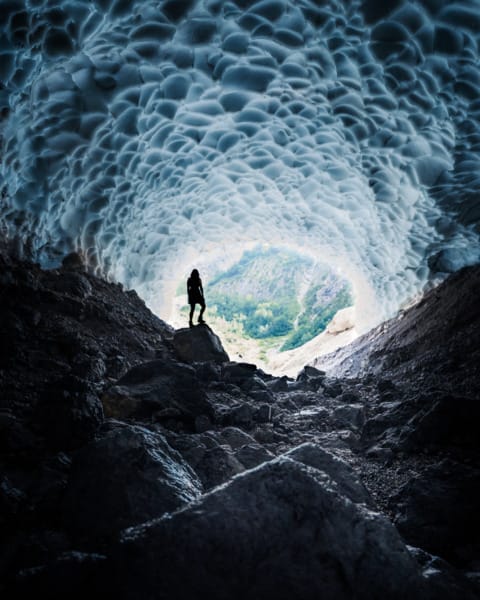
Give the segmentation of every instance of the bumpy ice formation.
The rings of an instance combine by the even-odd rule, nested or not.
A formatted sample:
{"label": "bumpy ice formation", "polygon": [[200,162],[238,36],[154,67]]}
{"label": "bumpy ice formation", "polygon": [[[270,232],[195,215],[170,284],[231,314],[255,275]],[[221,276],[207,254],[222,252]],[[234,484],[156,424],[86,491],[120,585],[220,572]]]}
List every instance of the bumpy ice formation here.
{"label": "bumpy ice formation", "polygon": [[439,275],[479,260],[478,193],[480,178],[480,76],[479,61],[480,3],[476,0],[347,1],[273,0],[163,0],[8,0],[2,3],[0,18],[0,104],[2,112],[2,225],[26,245],[43,264],[52,264],[69,250],[81,248],[96,268],[137,289],[152,305],[160,299],[175,269],[186,265],[194,256],[237,243],[264,242],[293,245],[342,267],[357,289],[359,313],[366,325],[387,316]]}

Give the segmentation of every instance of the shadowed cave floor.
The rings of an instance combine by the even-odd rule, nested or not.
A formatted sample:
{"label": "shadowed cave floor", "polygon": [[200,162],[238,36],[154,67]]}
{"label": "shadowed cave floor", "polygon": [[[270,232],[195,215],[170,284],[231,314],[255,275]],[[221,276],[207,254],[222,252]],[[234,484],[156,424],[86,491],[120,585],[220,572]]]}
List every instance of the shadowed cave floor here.
{"label": "shadowed cave floor", "polygon": [[[466,268],[426,295],[421,303],[314,366],[304,368],[296,379],[270,376],[253,365],[229,362],[216,335],[207,326],[177,332],[151,314],[135,293],[91,276],[73,261],[51,272],[2,256],[0,268],[1,339],[0,482],[1,527],[4,533],[0,551],[1,590],[11,596],[43,589],[52,597],[83,597],[91,588],[121,598],[253,597],[262,598],[372,598],[377,597],[472,598],[479,597],[480,549],[480,519],[477,508],[480,468],[478,439],[479,315],[480,267]],[[193,349],[179,344],[181,335],[194,339]]]}

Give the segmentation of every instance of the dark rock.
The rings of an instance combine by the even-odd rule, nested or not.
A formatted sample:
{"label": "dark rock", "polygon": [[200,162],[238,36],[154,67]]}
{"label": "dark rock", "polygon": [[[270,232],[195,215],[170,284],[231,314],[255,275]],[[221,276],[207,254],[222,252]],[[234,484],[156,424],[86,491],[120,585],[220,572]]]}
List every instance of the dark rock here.
{"label": "dark rock", "polygon": [[[184,459],[188,463],[198,476],[206,490],[210,489],[226,481],[246,469],[236,456],[235,452],[225,442],[221,433],[210,431],[203,434],[195,435],[169,434],[168,441],[173,447],[178,450]],[[247,443],[254,440],[247,436]]]}
{"label": "dark rock", "polygon": [[236,475],[244,471],[245,467],[239,460],[234,452],[229,447],[217,445],[215,447],[206,449],[203,453],[201,460],[195,462],[195,470],[203,485],[205,490],[209,490],[227,481]]}
{"label": "dark rock", "polygon": [[261,444],[272,444],[275,440],[275,432],[271,423],[260,427],[257,426],[253,433],[254,439]]}
{"label": "dark rock", "polygon": [[195,431],[198,433],[202,433],[208,430],[212,427],[212,423],[210,419],[207,415],[200,415],[195,418]]}
{"label": "dark rock", "polygon": [[274,458],[274,455],[264,447],[256,443],[251,443],[243,446],[235,452],[235,456],[246,469],[250,469],[255,467]]}
{"label": "dark rock", "polygon": [[400,444],[404,449],[421,448],[431,445],[444,447],[449,446],[461,446],[480,449],[480,438],[478,434],[478,423],[480,419],[480,403],[478,398],[468,398],[447,394],[433,394],[427,395],[421,395],[416,403],[423,408],[410,419],[401,435]]}
{"label": "dark rock", "polygon": [[359,402],[360,401],[360,397],[358,392],[349,390],[351,391],[344,391],[338,398],[337,396],[337,400],[343,404],[354,404]]}
{"label": "dark rock", "polygon": [[189,363],[197,362],[212,361],[218,363],[228,362],[229,358],[223,347],[219,338],[206,324],[193,327],[180,329],[175,332],[173,338],[173,346],[178,357],[181,361]]}
{"label": "dark rock", "polygon": [[287,376],[283,376],[279,378],[275,378],[270,381],[266,382],[268,388],[273,392],[283,392],[288,391],[288,382],[291,380]]}
{"label": "dark rock", "polygon": [[449,600],[478,600],[478,594],[479,590],[467,579],[463,573],[454,568],[445,561],[438,557],[430,554],[419,548],[407,546],[408,551],[420,566],[423,574],[429,585],[432,597],[440,599],[445,598]]}
{"label": "dark rock", "polygon": [[342,405],[335,408],[332,415],[332,421],[337,427],[344,428],[352,428],[359,431],[363,426],[365,421],[365,409],[363,405],[347,404],[346,405]]}
{"label": "dark rock", "polygon": [[248,395],[250,397],[259,402],[273,402],[274,398],[273,394],[269,389],[264,381],[255,375],[247,379],[241,384],[241,389],[245,391]]}
{"label": "dark rock", "polygon": [[339,491],[353,502],[364,504],[373,508],[373,503],[367,490],[350,465],[334,454],[325,450],[318,445],[311,443],[306,443],[289,451],[285,456],[324,472],[338,485]]}
{"label": "dark rock", "polygon": [[384,464],[388,464],[394,457],[394,453],[392,449],[387,446],[375,445],[367,450],[366,455],[368,458],[383,462]]}
{"label": "dark rock", "polygon": [[33,597],[37,596],[54,600],[63,600],[66,595],[73,600],[83,600],[91,594],[94,588],[96,594],[108,594],[108,583],[102,579],[103,569],[105,568],[106,556],[99,554],[89,554],[76,551],[71,551],[63,554],[47,564],[24,570],[20,572],[15,583],[11,588],[12,597],[21,598]]}
{"label": "dark rock", "polygon": [[[195,418],[202,415],[214,419],[214,413],[213,409],[200,385],[194,367],[172,361],[156,360],[136,366],[128,372],[112,387],[104,393],[102,400],[107,417],[122,418],[136,417],[142,419],[151,418],[154,413],[157,420],[162,418],[162,411],[166,409],[175,409],[179,419],[185,422],[193,430]],[[163,414],[167,419],[172,416],[171,411]]]}
{"label": "dark rock", "polygon": [[395,384],[389,379],[384,379],[380,378],[377,382],[377,387],[378,391],[382,394],[386,392],[393,392],[397,389],[396,388]]}
{"label": "dark rock", "polygon": [[326,375],[325,371],[323,371],[317,368],[312,366],[307,365],[297,374],[297,380],[301,381],[306,380],[313,378],[324,378]]}
{"label": "dark rock", "polygon": [[236,407],[232,408],[229,413],[229,420],[231,424],[241,426],[248,428],[252,425],[254,415],[254,411],[250,405],[245,403]]}
{"label": "dark rock", "polygon": [[119,354],[115,354],[108,357],[106,361],[106,376],[110,378],[117,379],[124,375],[130,366],[128,359],[124,356]]}
{"label": "dark rock", "polygon": [[62,261],[62,268],[65,270],[77,271],[78,270],[82,271],[86,269],[85,260],[83,255],[77,252],[72,252],[65,256]]}
{"label": "dark rock", "polygon": [[[296,597],[304,599],[333,598],[339,600],[383,598],[397,599],[426,597],[425,587],[416,565],[392,525],[384,518],[344,498],[324,473],[287,458],[280,458],[240,475],[188,507],[165,518],[125,531],[122,543],[113,553],[112,566],[117,587],[115,591],[118,598],[159,597],[182,599],[197,597],[216,599],[225,598],[289,599]],[[186,564],[190,575],[184,577]]]}
{"label": "dark rock", "polygon": [[51,383],[44,392],[36,410],[36,418],[39,425],[41,434],[45,437],[49,446],[55,449],[71,449],[79,447],[92,439],[103,420],[103,411],[102,404],[94,390],[88,382],[73,376],[66,376],[60,380]]}
{"label": "dark rock", "polygon": [[41,441],[38,436],[33,433],[27,426],[14,416],[12,412],[7,410],[0,411],[0,452],[7,454],[12,454],[17,457],[25,454],[29,454],[33,453],[41,447]]}
{"label": "dark rock", "polygon": [[323,383],[325,378],[325,372],[318,369],[314,367],[307,365],[300,371],[297,377],[297,382],[302,384],[302,388],[308,390],[313,391],[317,391]]}
{"label": "dark rock", "polygon": [[420,477],[412,478],[391,501],[391,505],[395,512],[395,522],[400,532],[410,544],[421,547],[431,553],[442,557],[456,565],[462,566],[480,555],[480,514],[478,510],[478,497],[477,492],[480,488],[480,469],[448,460],[446,460],[425,470]]}
{"label": "dark rock", "polygon": [[255,365],[250,363],[246,363],[228,362],[222,366],[222,379],[227,382],[234,383],[245,383],[252,378],[255,374],[257,369]]}
{"label": "dark rock", "polygon": [[255,443],[255,440],[248,434],[240,429],[233,427],[225,427],[220,431],[221,436],[230,447],[235,450],[247,444]]}
{"label": "dark rock", "polygon": [[254,420],[259,423],[264,423],[271,422],[274,415],[274,410],[271,404],[263,404],[258,407],[254,414]]}
{"label": "dark rock", "polygon": [[194,363],[193,365],[196,371],[198,377],[201,382],[211,383],[216,381],[220,381],[221,377],[221,370],[220,365],[214,362],[210,362],[206,362]]}
{"label": "dark rock", "polygon": [[341,395],[342,393],[342,387],[341,383],[337,381],[333,381],[329,380],[330,381],[324,383],[324,394],[330,397],[334,398]]}
{"label": "dark rock", "polygon": [[63,293],[81,300],[88,298],[92,293],[92,286],[86,276],[81,273],[75,272],[68,272],[63,274],[63,276],[58,278],[54,281],[52,286],[55,291]]}
{"label": "dark rock", "polygon": [[148,520],[173,510],[197,497],[201,492],[201,485],[197,477],[178,452],[171,448],[164,437],[142,427],[120,424],[110,429],[104,436],[80,450],[74,458],[71,474],[65,496],[63,513],[65,525],[76,541],[85,541],[89,547],[94,547],[99,540],[113,535],[122,528]]}

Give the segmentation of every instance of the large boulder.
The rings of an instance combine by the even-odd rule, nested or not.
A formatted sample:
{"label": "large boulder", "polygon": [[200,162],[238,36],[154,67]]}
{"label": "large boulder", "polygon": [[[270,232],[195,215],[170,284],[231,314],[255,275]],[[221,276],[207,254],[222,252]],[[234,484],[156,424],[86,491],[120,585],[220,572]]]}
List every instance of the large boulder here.
{"label": "large boulder", "polygon": [[181,422],[194,430],[196,417],[205,415],[212,419],[215,414],[201,386],[194,368],[188,365],[165,359],[146,362],[133,368],[128,372],[113,386],[104,393],[102,400],[106,416],[121,419],[130,418],[153,419],[159,422],[163,422],[172,420]]}
{"label": "large boulder", "polygon": [[170,445],[180,452],[182,456],[193,469],[200,479],[206,491],[226,481],[244,470],[252,468],[261,463],[273,459],[274,455],[259,444],[248,434],[234,427],[227,427],[217,431],[211,431],[199,434],[178,434],[169,432],[167,438]]}
{"label": "large boulder", "polygon": [[220,339],[207,325],[204,324],[192,327],[179,329],[175,332],[173,338],[173,345],[179,360],[187,363],[211,361],[218,363],[228,362],[229,358],[221,343]]}
{"label": "large boulder", "polygon": [[417,566],[394,528],[387,519],[344,497],[335,483],[324,473],[286,457],[281,457],[242,474],[188,506],[172,514],[126,531],[119,546],[112,551],[113,580],[117,583],[116,596],[123,599],[144,598],[169,598],[179,600],[203,597],[213,600],[255,598],[259,600],[301,598],[305,600],[322,598],[331,600],[429,598]]}
{"label": "large boulder", "polygon": [[305,443],[289,451],[286,455],[295,460],[324,472],[339,486],[341,493],[353,502],[362,503],[372,507],[373,503],[367,490],[356,474],[352,467],[346,462],[334,454],[313,443]]}
{"label": "large boulder", "polygon": [[174,510],[199,496],[202,490],[202,485],[195,474],[178,452],[169,446],[164,437],[143,427],[110,422],[110,430],[101,438],[78,451],[73,461],[71,474],[65,496],[63,514],[65,525],[75,540],[80,541],[88,538],[90,547],[100,540],[108,538],[123,528],[160,516],[165,512]]}
{"label": "large boulder", "polygon": [[480,519],[477,490],[480,489],[480,469],[450,460],[445,460],[423,471],[421,476],[413,478],[403,486],[399,493],[391,498],[390,505],[395,514],[395,522],[400,532],[408,542],[444,558],[453,564],[465,567],[480,555]]}

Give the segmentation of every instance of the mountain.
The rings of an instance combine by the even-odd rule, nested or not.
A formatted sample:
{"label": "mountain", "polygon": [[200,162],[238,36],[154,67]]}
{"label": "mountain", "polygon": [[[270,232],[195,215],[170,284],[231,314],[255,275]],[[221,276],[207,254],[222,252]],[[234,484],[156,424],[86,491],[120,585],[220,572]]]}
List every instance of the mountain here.
{"label": "mountain", "polygon": [[218,315],[227,320],[241,322],[246,336],[254,339],[283,338],[282,351],[298,347],[325,330],[337,311],[353,303],[351,290],[348,283],[326,265],[317,263],[310,258],[293,251],[259,246],[244,253],[241,259],[226,271],[216,275],[206,288],[209,305],[215,308]]}

